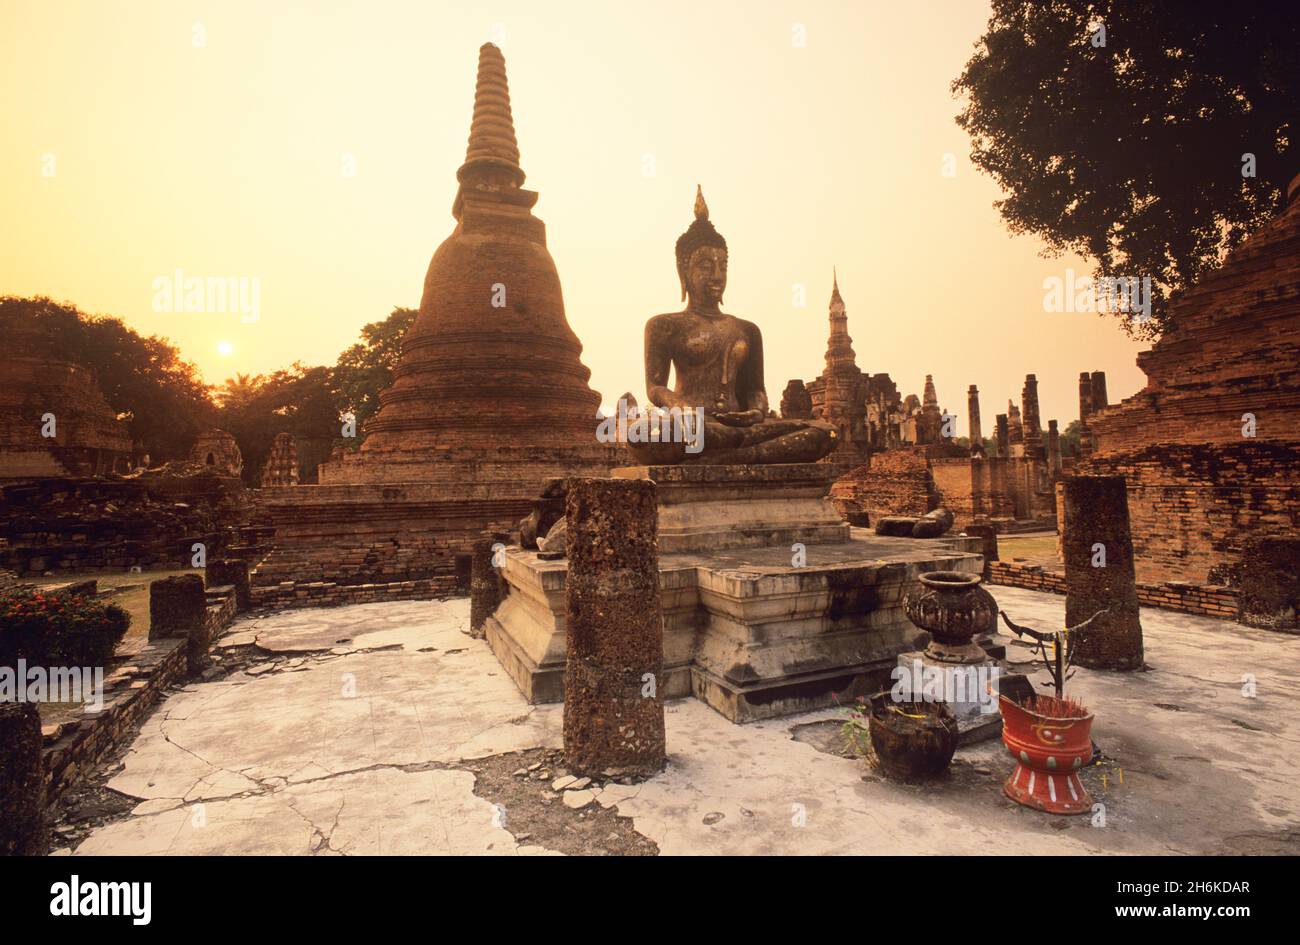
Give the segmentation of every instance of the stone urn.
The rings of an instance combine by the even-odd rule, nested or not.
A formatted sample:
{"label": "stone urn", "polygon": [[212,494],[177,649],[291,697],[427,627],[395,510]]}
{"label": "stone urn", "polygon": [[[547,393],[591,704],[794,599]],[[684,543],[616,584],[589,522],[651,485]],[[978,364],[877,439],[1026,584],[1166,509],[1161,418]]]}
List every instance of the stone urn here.
{"label": "stone urn", "polygon": [[869,718],[869,736],[878,765],[889,776],[905,780],[929,778],[938,775],[948,767],[957,746],[959,733],[957,721],[945,702],[895,701],[887,689],[871,697],[871,710]]}
{"label": "stone urn", "polygon": [[972,636],[992,632],[996,625],[998,607],[991,594],[981,586],[981,575],[967,572],[947,571],[932,571],[920,574],[921,591],[907,594],[904,603],[904,611],[913,625],[930,633],[932,639],[926,651],[928,657],[941,662],[976,664],[986,662],[988,658],[982,647],[972,641]]}

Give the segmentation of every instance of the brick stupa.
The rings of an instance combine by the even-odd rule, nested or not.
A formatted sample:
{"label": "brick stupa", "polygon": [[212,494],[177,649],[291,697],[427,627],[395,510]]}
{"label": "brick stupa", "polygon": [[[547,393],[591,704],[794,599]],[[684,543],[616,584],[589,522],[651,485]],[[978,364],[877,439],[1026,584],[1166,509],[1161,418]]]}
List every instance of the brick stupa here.
{"label": "brick stupa", "polygon": [[[126,424],[117,418],[89,371],[58,356],[40,336],[33,321],[23,314],[0,317],[0,326],[6,340],[6,357],[0,360],[0,479],[89,476],[129,472],[132,443]],[[52,415],[52,425],[43,419]],[[48,429],[53,436],[42,435]]]}
{"label": "brick stupa", "polygon": [[1225,565],[1235,565],[1252,539],[1300,539],[1300,333],[1300,179],[1291,182],[1287,209],[1232,251],[1221,266],[1170,303],[1170,327],[1152,348],[1137,356],[1148,385],[1120,404],[1105,407],[1104,377],[1098,391],[1095,375],[1087,399],[1094,411],[1086,420],[1096,448],[1080,471],[1097,475],[1124,475],[1127,481],[1138,579],[1148,582],[1174,580],[1201,582],[1218,580]]}
{"label": "brick stupa", "polygon": [[403,339],[401,360],[359,447],[319,466],[319,485],[264,488],[267,508],[277,527],[276,548],[257,570],[256,583],[280,596],[299,593],[304,582],[357,585],[431,580],[429,594],[446,574],[467,572],[473,543],[484,530],[507,531],[529,512],[546,479],[565,476],[607,476],[611,467],[625,464],[617,449],[596,440],[599,395],[588,386],[589,371],[580,361],[581,345],[566,321],[560,281],[545,241],[545,225],[530,212],[539,195],[524,189],[503,58],[495,45],[480,48],[476,93],[466,159],[457,174],[459,185],[452,207],[456,228],[435,252],[426,274],[419,314]]}
{"label": "brick stupa", "polygon": [[358,452],[321,467],[320,483],[484,479],[484,463],[492,464],[491,478],[519,497],[532,497],[546,476],[605,474],[609,466],[595,436],[599,395],[588,386],[589,371],[580,360],[581,344],[567,323],[558,273],[546,246],[545,224],[531,213],[539,194],[525,189],[513,125],[503,54],[494,44],[480,48],[476,94],[466,159],[456,175],[460,185],[451,211],[458,225],[433,255],[426,277],[418,316],[402,341],[402,358],[391,386],[380,395],[381,409],[366,427],[367,436]]}
{"label": "brick stupa", "polygon": [[823,461],[858,466],[868,461],[869,453],[865,424],[866,414],[866,379],[856,363],[856,356],[848,330],[847,309],[839,291],[837,277],[833,281],[829,312],[829,334],[823,374],[807,385],[813,408],[813,417],[836,425],[840,440],[835,451]]}

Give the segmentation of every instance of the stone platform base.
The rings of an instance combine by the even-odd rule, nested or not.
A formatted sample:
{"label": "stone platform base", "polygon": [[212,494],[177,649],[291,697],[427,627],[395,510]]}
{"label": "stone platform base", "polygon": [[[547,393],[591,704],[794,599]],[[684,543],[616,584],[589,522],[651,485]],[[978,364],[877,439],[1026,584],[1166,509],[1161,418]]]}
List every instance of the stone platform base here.
{"label": "stone platform base", "polygon": [[[664,674],[658,686],[665,698],[695,695],[735,723],[808,711],[887,686],[899,653],[912,649],[918,632],[902,613],[903,594],[919,586],[918,574],[931,570],[981,571],[980,539],[956,537],[928,540],[870,536],[826,544],[805,543],[803,566],[794,566],[790,545],[660,554],[659,584],[664,621]],[[504,575],[509,593],[485,624],[486,637],[495,655],[530,702],[562,702],[565,659],[565,560],[541,560],[538,553],[510,547],[505,553]]]}
{"label": "stone platform base", "polygon": [[637,466],[612,469],[612,477],[646,479],[656,482],[659,507],[658,547],[660,555],[739,548],[771,547],[848,541],[851,529],[827,499],[837,467],[816,463],[745,466]]}

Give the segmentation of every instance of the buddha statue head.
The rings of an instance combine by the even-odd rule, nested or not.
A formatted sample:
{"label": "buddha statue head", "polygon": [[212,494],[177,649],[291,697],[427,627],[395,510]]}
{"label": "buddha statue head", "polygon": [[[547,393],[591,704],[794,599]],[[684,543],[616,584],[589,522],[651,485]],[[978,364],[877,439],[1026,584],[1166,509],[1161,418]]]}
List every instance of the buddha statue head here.
{"label": "buddha statue head", "polygon": [[709,220],[707,206],[702,195],[702,190],[697,184],[697,194],[694,208],[695,220],[676,242],[676,257],[683,302],[689,296],[694,303],[711,309],[720,304],[726,285],[727,251],[726,241]]}

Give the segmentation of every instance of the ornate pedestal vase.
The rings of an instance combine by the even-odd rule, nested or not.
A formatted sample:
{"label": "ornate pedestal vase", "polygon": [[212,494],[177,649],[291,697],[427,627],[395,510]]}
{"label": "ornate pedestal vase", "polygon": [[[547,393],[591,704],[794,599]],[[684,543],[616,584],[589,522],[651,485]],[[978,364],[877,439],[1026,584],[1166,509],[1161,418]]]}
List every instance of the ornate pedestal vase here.
{"label": "ornate pedestal vase", "polygon": [[972,573],[952,571],[930,571],[920,575],[922,591],[908,595],[904,602],[905,614],[914,625],[930,632],[932,639],[926,651],[927,657],[944,663],[975,664],[986,662],[988,658],[982,647],[972,642],[974,634],[991,632],[996,625],[997,605],[991,595],[981,587],[981,576]]}
{"label": "ornate pedestal vase", "polygon": [[1092,757],[1091,728],[1094,718],[1092,714],[1077,718],[1054,718],[1031,711],[1002,694],[999,698],[1003,723],[1003,742],[1017,761],[1016,767],[1004,785],[1004,793],[1017,803],[1053,814],[1079,814],[1091,811],[1092,800],[1077,774]]}

